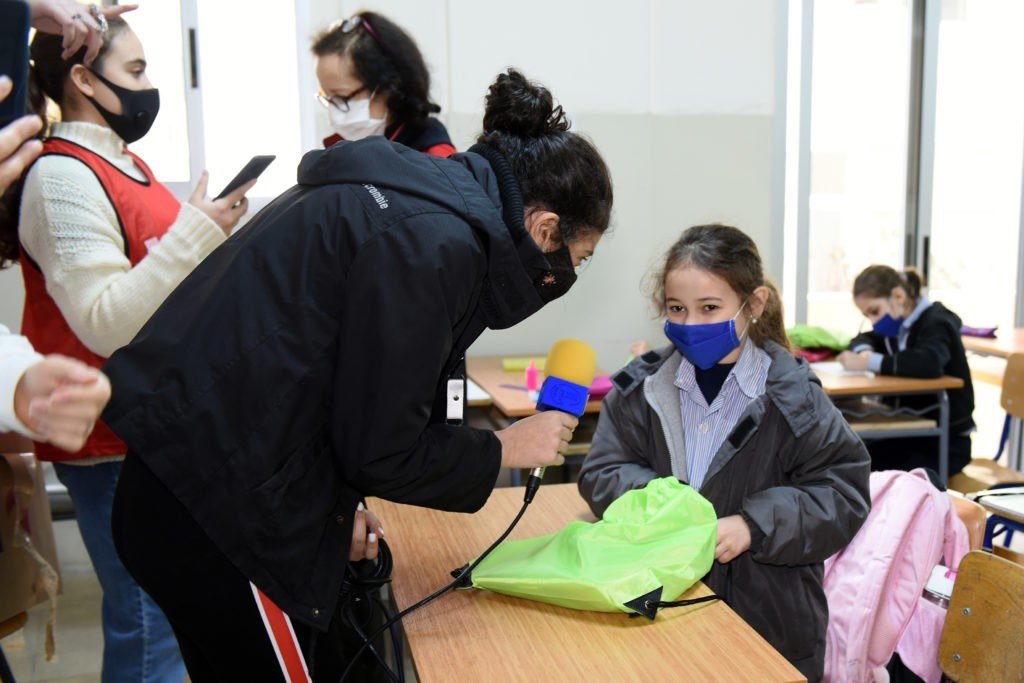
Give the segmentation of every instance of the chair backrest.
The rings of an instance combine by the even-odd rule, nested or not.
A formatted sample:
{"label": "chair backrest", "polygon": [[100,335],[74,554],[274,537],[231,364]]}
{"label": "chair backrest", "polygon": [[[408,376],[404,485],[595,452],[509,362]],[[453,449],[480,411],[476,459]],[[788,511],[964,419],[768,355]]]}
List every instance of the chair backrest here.
{"label": "chair backrest", "polygon": [[968,544],[970,550],[977,550],[982,548],[986,525],[987,515],[984,508],[978,503],[951,492],[949,494],[952,500],[957,515],[964,524],[968,533]]}
{"label": "chair backrest", "polygon": [[993,545],[992,552],[997,556],[1015,563],[1024,566],[1024,553],[999,545]]}
{"label": "chair backrest", "polygon": [[1024,353],[1011,353],[1007,359],[1007,363],[1003,378],[1000,402],[1004,410],[1009,414],[1015,417],[1024,419]]}
{"label": "chair backrest", "polygon": [[967,683],[974,681],[1024,681],[1024,651],[1019,636],[1024,628],[1024,567],[986,552],[972,551],[961,561],[940,642],[939,662],[944,673],[952,680]]}

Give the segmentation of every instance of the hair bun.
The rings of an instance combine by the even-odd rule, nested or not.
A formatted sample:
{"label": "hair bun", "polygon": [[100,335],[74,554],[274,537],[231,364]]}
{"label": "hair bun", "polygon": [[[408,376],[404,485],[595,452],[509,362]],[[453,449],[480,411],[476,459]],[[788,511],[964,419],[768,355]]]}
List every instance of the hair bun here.
{"label": "hair bun", "polygon": [[544,87],[528,81],[524,75],[511,67],[506,73],[499,74],[489,88],[483,121],[484,133],[501,132],[520,137],[538,137],[552,133],[569,131],[569,123],[561,106],[555,106],[551,92]]}

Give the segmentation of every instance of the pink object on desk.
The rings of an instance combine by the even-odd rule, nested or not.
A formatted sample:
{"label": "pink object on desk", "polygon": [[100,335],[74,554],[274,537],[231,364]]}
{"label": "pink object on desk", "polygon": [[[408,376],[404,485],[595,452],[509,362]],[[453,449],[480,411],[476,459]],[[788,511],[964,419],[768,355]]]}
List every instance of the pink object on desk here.
{"label": "pink object on desk", "polygon": [[527,391],[533,392],[539,390],[538,377],[538,370],[535,361],[531,360],[525,371],[524,385]]}
{"label": "pink object on desk", "polygon": [[609,375],[596,375],[590,387],[589,396],[589,400],[599,400],[609,393],[613,386]]}

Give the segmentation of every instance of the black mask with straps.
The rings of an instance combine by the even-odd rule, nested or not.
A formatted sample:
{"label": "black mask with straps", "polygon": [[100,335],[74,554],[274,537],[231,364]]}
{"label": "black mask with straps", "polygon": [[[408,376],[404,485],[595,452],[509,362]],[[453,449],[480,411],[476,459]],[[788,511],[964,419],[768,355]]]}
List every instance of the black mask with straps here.
{"label": "black mask with straps", "polygon": [[122,107],[122,114],[116,114],[103,107],[94,97],[88,97],[89,101],[93,104],[110,127],[124,142],[129,144],[142,138],[150,129],[158,113],[160,106],[159,91],[155,88],[140,90],[132,90],[118,85],[110,81],[95,70],[89,70],[118,97]]}
{"label": "black mask with straps", "polygon": [[536,277],[534,281],[534,285],[539,295],[545,303],[549,303],[565,294],[577,280],[577,276],[573,262],[571,253],[567,244],[563,244],[559,249],[551,252],[545,252],[544,255],[549,265],[549,269]]}

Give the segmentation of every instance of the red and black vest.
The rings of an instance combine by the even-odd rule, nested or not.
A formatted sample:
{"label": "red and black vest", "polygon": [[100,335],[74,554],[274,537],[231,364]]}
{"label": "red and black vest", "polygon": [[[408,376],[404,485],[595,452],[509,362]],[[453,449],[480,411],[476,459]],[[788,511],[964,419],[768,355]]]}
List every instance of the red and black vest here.
{"label": "red and black vest", "polygon": [[[125,253],[133,268],[144,258],[150,245],[163,236],[174,222],[180,211],[180,202],[155,178],[147,165],[131,152],[125,151],[145,176],[144,180],[134,179],[99,155],[75,143],[59,138],[52,138],[44,142],[43,156],[68,156],[82,161],[97,177],[115,211],[124,243]],[[22,248],[22,271],[25,287],[26,297],[21,330],[39,353],[64,355],[80,360],[93,367],[101,368],[106,359],[92,352],[77,338],[48,292],[43,273]],[[92,456],[117,455],[126,453],[126,446],[103,421],[97,421],[93,433],[78,453],[68,453],[46,443],[36,443],[36,455],[41,461],[73,460]]]}

